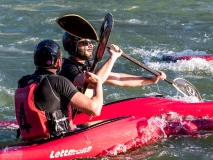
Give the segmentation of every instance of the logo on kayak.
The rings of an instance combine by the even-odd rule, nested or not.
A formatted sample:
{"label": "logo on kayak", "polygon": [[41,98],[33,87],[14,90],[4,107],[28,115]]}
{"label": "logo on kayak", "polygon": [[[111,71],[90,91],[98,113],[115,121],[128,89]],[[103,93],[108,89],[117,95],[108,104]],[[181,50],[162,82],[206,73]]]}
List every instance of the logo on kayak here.
{"label": "logo on kayak", "polygon": [[67,150],[67,149],[59,151],[55,151],[57,152],[54,151],[51,151],[50,158],[56,158],[70,156],[80,154],[86,153],[91,151],[92,150],[92,146],[89,146],[89,147],[77,150],[73,149]]}

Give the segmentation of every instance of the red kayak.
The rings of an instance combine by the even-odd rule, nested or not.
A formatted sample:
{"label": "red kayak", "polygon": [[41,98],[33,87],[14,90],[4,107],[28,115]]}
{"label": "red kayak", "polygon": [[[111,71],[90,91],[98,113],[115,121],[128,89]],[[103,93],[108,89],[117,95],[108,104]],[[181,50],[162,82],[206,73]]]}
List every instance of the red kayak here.
{"label": "red kayak", "polygon": [[[134,98],[120,101],[108,104],[103,107],[101,115],[97,117],[90,117],[85,114],[80,113],[75,117],[74,121],[78,129],[74,132],[68,134],[63,137],[41,141],[37,143],[27,144],[22,143],[18,145],[7,147],[2,147],[0,154],[0,159],[63,159],[84,158],[102,156],[108,155],[113,156],[118,154],[154,143],[164,137],[174,135],[187,135],[194,136],[201,130],[213,130],[213,120],[210,118],[213,117],[213,102],[203,102],[189,103],[181,101],[167,99],[162,97],[141,97],[139,98]],[[172,114],[177,114],[182,117],[179,119],[172,119]],[[188,116],[190,116],[190,120],[186,120]],[[162,119],[163,113],[166,118]]]}
{"label": "red kayak", "polygon": [[172,56],[164,55],[162,58],[163,61],[172,62],[176,62],[178,60],[189,60],[193,58],[198,58],[205,59],[207,61],[212,61],[213,59],[213,55],[193,55],[179,56]]}
{"label": "red kayak", "polygon": [[182,101],[174,100],[169,99],[161,97],[141,97],[139,98],[134,98],[115,102],[105,105],[102,109],[101,115],[97,117],[92,117],[92,118],[87,115],[83,113],[77,114],[79,115],[75,117],[74,122],[76,124],[84,123],[92,121],[115,118],[121,116],[127,116],[144,117],[148,118],[157,115],[165,113],[174,112],[184,116],[186,116],[190,115],[196,117],[196,118],[208,116],[209,117],[213,117],[213,102],[202,102],[190,103]]}

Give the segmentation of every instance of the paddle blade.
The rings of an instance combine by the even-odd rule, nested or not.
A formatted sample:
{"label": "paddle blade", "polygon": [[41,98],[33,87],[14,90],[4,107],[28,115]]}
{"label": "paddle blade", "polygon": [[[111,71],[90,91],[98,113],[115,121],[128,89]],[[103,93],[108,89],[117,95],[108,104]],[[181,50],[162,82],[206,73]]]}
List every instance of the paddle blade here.
{"label": "paddle blade", "polygon": [[184,95],[187,96],[193,96],[197,97],[201,102],[202,100],[202,99],[198,91],[191,83],[184,79],[180,78],[175,78],[177,79],[173,80],[173,84],[172,85],[179,91]]}
{"label": "paddle blade", "polygon": [[[113,26],[113,17],[111,13],[108,13],[106,14],[101,26],[100,31],[99,41],[97,49],[95,54],[94,61],[90,69],[90,72],[94,73],[97,67],[98,62],[101,61],[102,58],[104,54],[110,34]],[[86,94],[84,93],[86,92],[88,85],[88,83],[86,83],[82,90],[82,93]]]}
{"label": "paddle blade", "polygon": [[82,17],[78,15],[74,14],[67,14],[69,15],[65,15],[56,19],[57,24],[63,29],[67,32],[72,35],[80,38],[89,39],[93,40],[98,41],[98,36],[95,30],[89,22]]}
{"label": "paddle blade", "polygon": [[113,27],[114,21],[113,22],[113,17],[111,13],[107,13],[104,19],[100,30],[99,41],[97,49],[95,54],[95,58],[94,61],[96,62],[101,61],[102,58],[104,54],[107,43],[110,36],[111,31]]}

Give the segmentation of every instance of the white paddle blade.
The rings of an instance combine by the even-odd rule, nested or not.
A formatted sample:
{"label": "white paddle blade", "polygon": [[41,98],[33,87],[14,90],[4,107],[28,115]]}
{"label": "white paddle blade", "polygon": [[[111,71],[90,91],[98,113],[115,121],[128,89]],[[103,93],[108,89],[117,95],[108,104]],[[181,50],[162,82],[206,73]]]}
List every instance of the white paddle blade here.
{"label": "white paddle blade", "polygon": [[179,91],[184,95],[187,96],[193,96],[197,97],[201,102],[202,100],[202,99],[198,91],[191,83],[184,79],[180,78],[175,78],[177,79],[173,80],[173,84],[172,85]]}
{"label": "white paddle blade", "polygon": [[92,98],[94,93],[94,90],[89,88],[86,88],[85,92],[84,93],[87,97]]}

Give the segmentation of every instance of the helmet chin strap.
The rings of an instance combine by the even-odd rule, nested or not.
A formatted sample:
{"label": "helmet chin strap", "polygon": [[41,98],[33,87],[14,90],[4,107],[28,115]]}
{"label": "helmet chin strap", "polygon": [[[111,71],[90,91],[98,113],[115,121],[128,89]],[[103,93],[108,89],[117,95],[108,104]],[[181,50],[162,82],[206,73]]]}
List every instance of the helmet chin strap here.
{"label": "helmet chin strap", "polygon": [[57,66],[55,66],[57,70],[56,69],[56,74],[59,74],[61,72],[62,66],[62,58],[61,58],[57,60],[56,65]]}
{"label": "helmet chin strap", "polygon": [[56,75],[57,74],[58,75],[61,71],[62,67],[61,66],[57,67]]}

